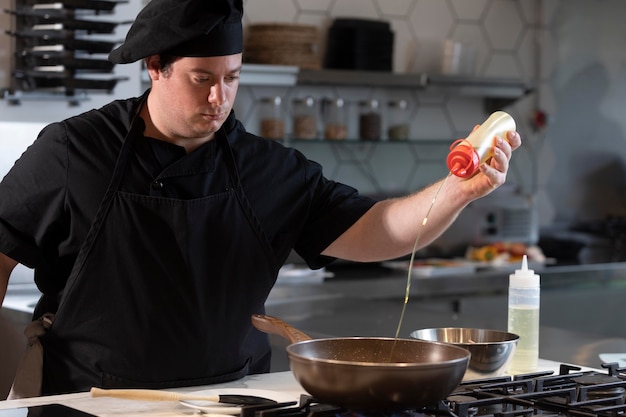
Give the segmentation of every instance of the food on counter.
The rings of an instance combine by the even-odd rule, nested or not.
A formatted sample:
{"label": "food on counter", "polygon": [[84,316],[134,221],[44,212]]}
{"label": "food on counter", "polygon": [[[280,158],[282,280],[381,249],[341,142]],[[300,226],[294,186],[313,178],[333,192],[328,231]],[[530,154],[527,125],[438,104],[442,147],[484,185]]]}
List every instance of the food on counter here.
{"label": "food on counter", "polygon": [[516,263],[521,262],[523,255],[527,255],[529,261],[545,262],[545,257],[540,248],[536,246],[527,245],[521,242],[507,242],[499,241],[489,244],[476,247],[469,247],[466,253],[466,259],[481,262],[506,263]]}
{"label": "food on counter", "polygon": [[469,259],[477,261],[493,261],[496,257],[500,253],[498,249],[495,245],[488,245],[475,248],[469,251]]}
{"label": "food on counter", "polygon": [[413,265],[408,261],[388,261],[383,263],[382,265],[389,268],[398,270],[407,271],[411,268],[414,275],[417,276],[426,277],[446,275],[457,274],[471,274],[475,272],[476,268],[473,263],[462,259],[455,259],[431,258],[430,259],[414,260]]}

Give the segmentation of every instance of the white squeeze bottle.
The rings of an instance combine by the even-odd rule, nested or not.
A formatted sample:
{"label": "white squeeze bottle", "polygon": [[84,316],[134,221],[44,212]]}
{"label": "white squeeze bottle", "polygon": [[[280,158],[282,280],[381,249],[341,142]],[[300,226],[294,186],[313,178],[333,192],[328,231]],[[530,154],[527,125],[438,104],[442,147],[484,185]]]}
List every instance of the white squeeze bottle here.
{"label": "white squeeze bottle", "polygon": [[520,337],[507,373],[512,374],[528,373],[536,371],[538,366],[540,291],[540,277],[532,270],[528,269],[527,256],[523,255],[521,269],[517,269],[509,278],[508,309],[508,331],[516,334]]}
{"label": "white squeeze bottle", "polygon": [[474,131],[465,139],[459,139],[452,144],[447,159],[447,165],[452,174],[464,178],[471,177],[478,170],[479,166],[483,163],[492,155],[493,141],[496,136],[506,140],[506,132],[516,130],[516,125],[514,119],[507,113],[503,111],[496,111]]}

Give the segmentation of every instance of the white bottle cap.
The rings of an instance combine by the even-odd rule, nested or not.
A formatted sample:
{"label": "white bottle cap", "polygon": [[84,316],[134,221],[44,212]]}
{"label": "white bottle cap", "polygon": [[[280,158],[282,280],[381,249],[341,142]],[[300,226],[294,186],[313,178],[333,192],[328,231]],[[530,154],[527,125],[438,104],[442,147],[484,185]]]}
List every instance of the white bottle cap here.
{"label": "white bottle cap", "polygon": [[509,283],[510,287],[519,288],[532,288],[540,286],[540,279],[539,275],[535,274],[533,270],[528,268],[527,260],[527,256],[523,254],[522,264],[521,269],[516,269],[514,274],[512,274],[508,277],[510,278]]}

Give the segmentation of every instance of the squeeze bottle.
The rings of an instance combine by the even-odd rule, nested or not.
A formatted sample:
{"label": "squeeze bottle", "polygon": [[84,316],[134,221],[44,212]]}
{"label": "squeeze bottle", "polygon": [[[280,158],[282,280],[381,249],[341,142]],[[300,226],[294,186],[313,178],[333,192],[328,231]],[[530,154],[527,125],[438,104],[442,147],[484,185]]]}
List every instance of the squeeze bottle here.
{"label": "squeeze bottle", "polygon": [[452,144],[447,159],[447,165],[449,169],[454,175],[464,178],[468,178],[476,173],[480,165],[486,161],[492,155],[493,141],[494,137],[498,136],[506,140],[506,131],[515,131],[516,127],[514,119],[507,113],[503,111],[496,111],[482,124],[465,139],[459,139]]}
{"label": "squeeze bottle", "polygon": [[528,373],[536,371],[538,364],[539,330],[540,288],[540,277],[527,267],[527,255],[523,255],[521,269],[517,269],[509,278],[508,307],[508,332],[519,335],[519,339],[512,359],[509,365],[508,374]]}

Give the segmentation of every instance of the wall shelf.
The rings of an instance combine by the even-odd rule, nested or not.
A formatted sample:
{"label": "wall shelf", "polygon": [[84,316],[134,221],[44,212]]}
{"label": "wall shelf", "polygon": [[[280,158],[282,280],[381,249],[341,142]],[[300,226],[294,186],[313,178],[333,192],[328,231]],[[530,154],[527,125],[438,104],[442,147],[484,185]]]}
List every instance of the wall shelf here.
{"label": "wall shelf", "polygon": [[[483,98],[487,113],[503,107],[533,91],[520,80],[511,78],[478,77],[432,74],[416,74],[394,73],[379,71],[363,71],[322,69],[318,70],[310,69],[304,69],[294,66],[255,64],[245,63],[242,67],[240,82],[240,86],[258,86],[291,87],[303,86],[366,87],[419,90],[428,93]],[[144,70],[142,76],[142,81],[149,87],[149,78]]]}
{"label": "wall shelf", "polygon": [[362,71],[323,69],[319,70],[303,69],[293,66],[281,66],[254,64],[244,64],[242,70],[241,85],[258,86],[338,86],[412,89],[435,94],[477,97],[484,99],[486,109],[490,112],[495,108],[504,107],[529,93],[533,90],[518,79],[508,78],[463,76],[436,74],[406,74],[377,71]]}

